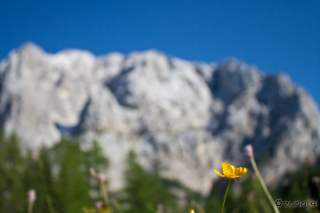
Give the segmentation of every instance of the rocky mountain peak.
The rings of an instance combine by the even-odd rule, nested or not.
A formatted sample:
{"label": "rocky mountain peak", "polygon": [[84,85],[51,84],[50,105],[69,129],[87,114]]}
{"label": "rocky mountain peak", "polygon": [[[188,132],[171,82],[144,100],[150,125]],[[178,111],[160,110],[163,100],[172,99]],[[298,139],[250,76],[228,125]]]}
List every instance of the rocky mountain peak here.
{"label": "rocky mountain peak", "polygon": [[[79,136],[84,147],[90,146],[92,140],[97,139],[112,163],[108,173],[111,190],[118,190],[122,185],[122,172],[124,168],[124,160],[129,150],[134,149],[139,155],[140,162],[147,168],[151,170],[154,161],[159,161],[165,169],[161,174],[166,177],[177,179],[190,188],[204,194],[208,193],[216,177],[211,168],[219,168],[222,162],[227,161],[236,165],[244,165],[249,162],[243,153],[243,147],[247,144],[253,144],[257,157],[261,154],[269,156],[268,160],[258,162],[269,183],[279,181],[285,172],[294,170],[310,157],[318,157],[320,153],[320,117],[318,109],[311,97],[301,88],[293,84],[286,74],[263,74],[257,67],[248,65],[235,59],[228,60],[218,64],[213,63],[191,62],[172,57],[155,50],[136,52],[126,55],[115,53],[97,57],[86,51],[74,50],[66,50],[53,54],[48,54],[34,44],[25,44],[19,49],[11,52],[7,58],[0,63],[0,124],[6,133],[16,132],[20,138],[23,146],[37,150],[43,144],[51,146],[64,135]],[[279,167],[280,163],[285,166]]]}

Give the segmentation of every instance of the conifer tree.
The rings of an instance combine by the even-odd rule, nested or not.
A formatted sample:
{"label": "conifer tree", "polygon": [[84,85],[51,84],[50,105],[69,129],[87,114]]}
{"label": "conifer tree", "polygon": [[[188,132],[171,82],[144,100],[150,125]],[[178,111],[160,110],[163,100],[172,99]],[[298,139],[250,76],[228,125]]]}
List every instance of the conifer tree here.
{"label": "conifer tree", "polygon": [[56,211],[65,213],[72,212],[82,212],[82,207],[88,205],[90,200],[89,189],[87,183],[86,174],[87,172],[84,166],[86,161],[84,154],[81,152],[79,142],[72,140],[62,139],[56,149],[55,155],[56,157],[58,168],[60,169],[55,185],[55,203]]}
{"label": "conifer tree", "polygon": [[8,139],[1,132],[0,137],[0,198],[0,213],[16,213],[25,212],[27,204],[26,199],[26,191],[23,182],[21,178],[23,175],[25,167],[25,162],[20,149],[17,137],[15,135],[11,135]]}
{"label": "conifer tree", "polygon": [[125,176],[124,198],[122,199],[123,205],[128,207],[125,210],[126,213],[136,213],[134,212],[145,213],[156,212],[159,204],[163,205],[166,210],[165,212],[174,212],[176,209],[176,197],[171,193],[169,191],[163,180],[159,174],[158,168],[151,174],[145,171],[142,166],[138,163],[137,159],[137,155],[132,151],[130,151],[127,158],[127,168],[124,174]]}

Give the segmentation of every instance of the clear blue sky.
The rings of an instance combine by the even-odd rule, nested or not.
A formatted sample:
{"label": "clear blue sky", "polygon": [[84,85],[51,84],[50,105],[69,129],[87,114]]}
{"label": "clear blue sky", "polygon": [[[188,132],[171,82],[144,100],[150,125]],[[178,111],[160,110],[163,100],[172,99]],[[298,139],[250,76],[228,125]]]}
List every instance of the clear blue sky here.
{"label": "clear blue sky", "polygon": [[43,47],[45,51],[53,53],[66,48],[76,48],[89,50],[96,55],[100,55],[115,51],[127,54],[136,50],[144,50],[154,48],[166,53],[185,59],[194,61],[219,62],[226,58],[233,56],[247,63],[257,65],[263,72],[286,72],[296,84],[303,86],[315,98],[319,106],[320,100],[319,82],[320,78],[320,0],[258,1],[254,0],[234,1],[211,0],[207,1],[169,0],[158,1],[148,0],[131,0],[77,1],[70,0],[42,1],[33,0],[29,1],[2,1],[1,3],[0,22],[0,59],[5,58],[9,51],[20,46],[27,41],[31,41]]}

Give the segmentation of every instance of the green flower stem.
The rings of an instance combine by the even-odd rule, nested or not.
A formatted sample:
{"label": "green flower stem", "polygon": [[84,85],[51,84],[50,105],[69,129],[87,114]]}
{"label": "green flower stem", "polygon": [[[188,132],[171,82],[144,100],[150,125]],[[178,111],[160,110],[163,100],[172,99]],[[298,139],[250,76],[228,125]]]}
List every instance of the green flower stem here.
{"label": "green flower stem", "polygon": [[101,194],[103,197],[106,207],[108,207],[108,195],[106,187],[104,183],[105,182],[100,182],[100,186]]}
{"label": "green flower stem", "polygon": [[[39,157],[38,163],[40,170],[40,177],[42,185],[45,195],[49,210],[50,213],[54,213],[54,209],[52,204],[52,200],[50,194],[49,194],[46,186],[44,174],[43,169],[43,164],[40,158]],[[32,212],[32,209],[31,210]]]}
{"label": "green flower stem", "polygon": [[225,203],[228,192],[232,181],[232,179],[229,179],[229,182],[225,193],[222,205],[221,213],[223,213]]}
{"label": "green flower stem", "polygon": [[274,210],[276,213],[280,213],[277,207],[276,206],[274,201],[266,186],[258,169],[253,156],[249,158],[251,159],[250,160],[256,175],[257,175],[257,177],[266,195],[269,200],[269,201],[274,209]]}
{"label": "green flower stem", "polygon": [[28,213],[32,213],[33,205],[34,204],[29,203],[28,206]]}

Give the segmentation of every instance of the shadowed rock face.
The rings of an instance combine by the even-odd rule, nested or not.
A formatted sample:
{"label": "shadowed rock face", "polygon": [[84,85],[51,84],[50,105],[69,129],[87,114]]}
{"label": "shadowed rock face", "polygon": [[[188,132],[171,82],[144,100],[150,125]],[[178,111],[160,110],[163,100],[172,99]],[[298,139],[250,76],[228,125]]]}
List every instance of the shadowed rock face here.
{"label": "shadowed rock face", "polygon": [[0,125],[8,133],[15,131],[21,139],[23,147],[37,149],[43,144],[51,146],[64,134],[81,136],[84,147],[90,146],[92,139],[97,139],[100,143],[111,162],[109,174],[111,190],[118,190],[122,185],[121,177],[127,152],[132,148],[139,153],[141,163],[148,169],[152,170],[154,163],[159,160],[163,167],[162,176],[178,179],[188,187],[204,194],[209,192],[213,183],[218,177],[212,172],[212,168],[221,170],[220,164],[225,161],[238,166],[248,165],[248,160],[242,149],[247,144],[253,144],[256,156],[271,156],[268,160],[258,161],[268,183],[279,181],[285,172],[297,169],[304,161],[320,155],[320,118],[318,110],[314,102],[306,92],[291,83],[290,79],[285,74],[273,75],[263,75],[254,67],[248,66],[234,59],[218,64],[192,63],[168,56],[156,51],[137,52],[126,56],[116,53],[97,58],[88,52],[76,50],[66,50],[53,55],[48,54],[33,44],[27,44],[19,49],[11,52],[8,58],[0,63]]}

